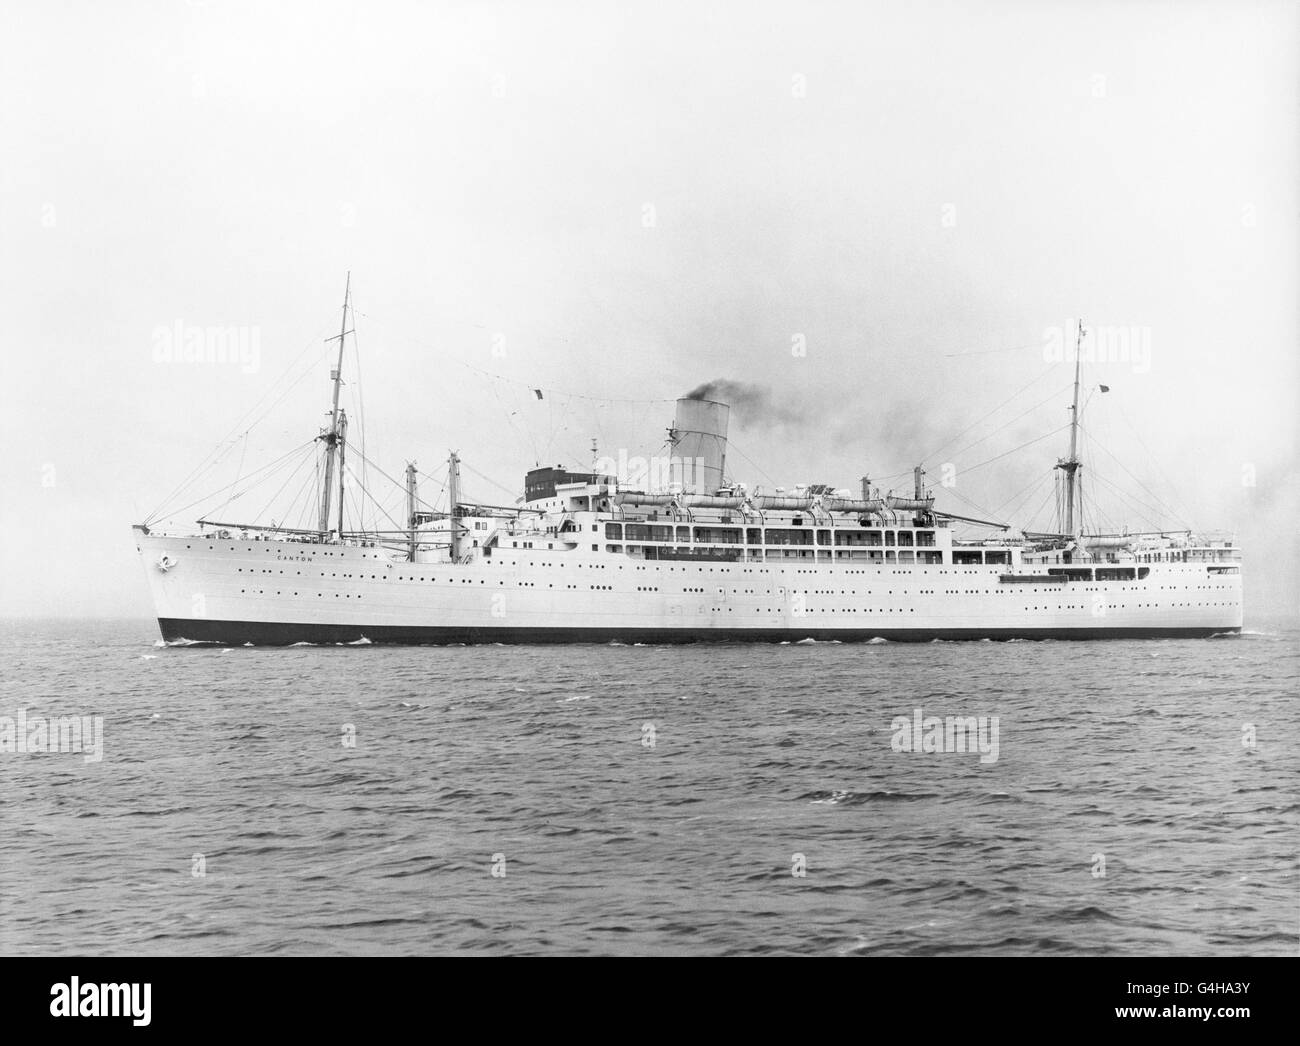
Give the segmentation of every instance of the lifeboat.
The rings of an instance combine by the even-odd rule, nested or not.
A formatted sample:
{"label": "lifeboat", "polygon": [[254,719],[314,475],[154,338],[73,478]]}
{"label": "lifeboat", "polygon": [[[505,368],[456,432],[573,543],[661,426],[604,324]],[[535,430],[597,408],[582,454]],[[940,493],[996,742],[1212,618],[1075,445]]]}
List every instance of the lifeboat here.
{"label": "lifeboat", "polygon": [[756,496],[750,499],[752,506],[757,510],[806,511],[811,509],[816,499],[811,497],[774,496]]}
{"label": "lifeboat", "polygon": [[678,500],[682,506],[689,509],[694,508],[739,509],[744,505],[745,499],[738,496],[692,495],[683,495]]}
{"label": "lifeboat", "polygon": [[1131,545],[1135,539],[1127,536],[1083,536],[1082,543],[1085,548],[1125,548]]}
{"label": "lifeboat", "polygon": [[891,495],[885,499],[887,508],[896,511],[919,512],[929,512],[933,510],[934,498],[904,498]]}
{"label": "lifeboat", "polygon": [[636,492],[620,492],[614,496],[614,503],[619,506],[625,506],[636,507],[640,506],[653,507],[666,507],[675,503],[678,499],[678,495],[666,494],[651,494]]}
{"label": "lifeboat", "polygon": [[823,498],[821,503],[823,508],[832,512],[859,513],[867,513],[882,514],[885,509],[885,502],[881,499]]}

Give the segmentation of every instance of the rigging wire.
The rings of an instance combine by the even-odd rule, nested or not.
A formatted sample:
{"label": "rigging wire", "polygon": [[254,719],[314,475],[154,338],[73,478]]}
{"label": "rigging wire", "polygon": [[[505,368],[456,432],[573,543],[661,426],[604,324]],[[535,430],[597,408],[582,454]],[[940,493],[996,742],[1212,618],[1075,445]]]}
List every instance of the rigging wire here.
{"label": "rigging wire", "polygon": [[475,468],[462,459],[460,463],[462,466],[484,481],[506,493],[512,498],[518,498],[517,493],[480,472]]}
{"label": "rigging wire", "polygon": [[[239,465],[236,472],[236,483],[238,483],[243,471],[246,455],[248,443],[247,438],[251,430],[246,430],[240,438],[243,444]],[[218,511],[223,512],[233,500],[233,495]]]}
{"label": "rigging wire", "polygon": [[954,353],[945,354],[945,358],[957,358],[1014,352],[1040,348],[1041,346],[1037,344],[1030,344],[1018,346]]}
{"label": "rigging wire", "polygon": [[774,487],[777,485],[775,480],[763,470],[733,442],[728,439],[727,446],[728,451],[734,450],[737,453]]}
{"label": "rigging wire", "polygon": [[1068,423],[1055,430],[1043,434],[1018,446],[972,466],[965,467],[962,471],[968,474],[977,469],[1015,453],[1025,448],[1057,434],[1070,427]]}
{"label": "rigging wire", "polygon": [[1050,475],[1050,471],[1045,474],[1036,474],[1029,484],[1022,488],[1005,501],[995,510],[995,514],[1000,514],[1013,502],[1022,497],[1022,495],[1030,494]]}
{"label": "rigging wire", "polygon": [[446,477],[440,480],[431,475],[424,473],[418,473],[433,482],[441,484],[439,492],[433,502],[425,502],[426,506],[434,513],[440,511],[438,507],[447,488]]}
{"label": "rigging wire", "polygon": [[1182,499],[1178,493],[1178,486],[1171,482],[1168,476],[1159,465],[1159,459],[1152,453],[1139,432],[1129,419],[1122,406],[1121,401],[1116,401],[1116,410],[1125,425],[1134,436],[1146,454],[1148,462],[1154,467],[1164,485],[1178,504],[1185,518],[1191,518],[1195,514]]}
{"label": "rigging wire", "polygon": [[[302,445],[293,449],[274,461],[249,474],[246,480],[251,481],[258,473],[265,472],[281,467],[290,458],[315,444],[317,439],[313,439]],[[238,480],[234,483],[228,484],[181,508],[174,511],[169,515],[173,517],[198,505],[238,484]],[[267,479],[273,472],[262,478]]]}
{"label": "rigging wire", "polygon": [[[282,492],[297,475],[302,468],[308,461],[313,461],[315,454],[309,456],[305,455],[302,461],[289,475],[281,486],[272,497],[262,511],[253,516],[249,522],[256,523],[269,511]],[[227,507],[234,498],[233,497],[226,502]],[[311,479],[311,474],[309,471],[307,478]],[[225,505],[220,511],[224,512]]]}
{"label": "rigging wire", "polygon": [[1094,477],[1128,505],[1130,510],[1143,519],[1157,531],[1164,532],[1168,530],[1180,530],[1184,527],[1163,527],[1159,525],[1164,516],[1159,510],[1136,499],[1103,476],[1093,473]]}
{"label": "rigging wire", "polygon": [[[1190,529],[1185,520],[1165,503],[1137,477],[1117,458],[1103,445],[1092,439],[1089,433],[1088,440],[1100,449],[1126,473],[1138,486],[1144,494],[1152,499],[1158,505],[1166,516],[1172,519],[1182,527]],[[1081,425],[1080,431],[1088,432]]]}
{"label": "rigging wire", "polygon": [[304,493],[315,477],[315,468],[306,477],[302,486],[291,503],[289,511],[292,512],[292,506],[298,504],[301,500],[302,508],[296,521],[298,525],[296,529],[306,530],[311,513],[315,507],[315,497],[303,497]]}
{"label": "rigging wire", "polygon": [[[549,394],[546,406],[548,429],[545,455],[550,455],[559,433],[568,431],[567,424],[561,426],[556,418],[557,404],[562,418],[569,409],[569,400],[578,399],[598,403],[601,410],[612,404],[643,404],[642,423],[656,404],[673,403],[674,399],[624,399],[573,393],[510,378],[459,360],[451,360],[457,364],[490,380],[489,389],[507,417],[508,425],[520,436],[513,419],[521,411],[506,411],[496,382],[528,390],[529,400],[540,391]],[[371,521],[377,525],[376,512],[381,512],[392,522],[397,522],[371,491],[368,472],[371,467],[398,489],[404,491],[404,486],[372,462],[366,452],[366,425],[359,343],[354,329],[352,333],[357,376],[355,391],[360,438],[352,448],[361,457],[360,470],[348,466],[347,471],[358,484],[360,495],[348,489],[357,510],[357,519],[362,529],[366,527],[366,505],[370,505]],[[218,511],[224,511],[237,499],[250,492],[252,486],[234,492],[240,485],[251,432],[275,406],[315,370],[318,360],[314,357],[309,364],[261,413],[234,443],[241,443],[241,456],[235,481],[213,492],[230,491],[230,495]],[[1048,368],[972,424],[966,427],[921,461],[932,461],[963,437],[987,422],[1006,406],[1053,372]],[[165,505],[193,484],[198,477],[218,465],[234,446],[227,436],[164,501]],[[998,516],[1014,501],[1018,509],[1038,491],[1046,477],[1040,476],[1002,504],[996,512],[989,512],[955,490],[949,490],[960,501],[987,515]],[[1170,517],[1182,524],[1181,516],[1166,504],[1122,463],[1080,425],[1090,447],[1096,444],[1136,483],[1144,494],[1156,502]],[[314,340],[300,352],[277,380],[237,422],[234,431],[300,366],[305,356],[317,344]],[[959,457],[1044,405],[1061,392],[1057,391],[966,446],[954,456]],[[1067,424],[964,469],[968,474],[1068,429]],[[1079,489],[1079,510],[1081,524],[1085,517],[1110,525],[1109,518],[1098,505],[1084,501],[1081,483]],[[731,441],[728,446],[771,484],[776,482],[736,444]],[[467,469],[482,480],[514,497],[516,492],[480,472],[468,463],[462,462]],[[249,482],[260,473],[276,469],[303,447],[299,447],[247,477]],[[307,459],[301,460],[274,495],[265,512],[300,472]],[[1127,500],[1128,496],[1117,486],[1092,470],[1098,480]],[[528,438],[532,444],[535,462],[539,464],[543,455],[538,454],[537,442],[530,432]],[[910,475],[911,469],[879,478],[881,482]],[[1060,515],[1060,476],[1054,485],[1058,500],[1057,517]],[[1095,389],[1091,388],[1079,414],[1089,406]],[[162,510],[162,505],[145,520],[147,524],[158,518]],[[1141,443],[1141,438],[1121,410],[1123,419]],[[1131,503],[1160,514],[1143,502],[1133,499]],[[604,428],[597,414],[596,429],[603,438]],[[374,318],[353,308],[353,316],[362,315],[369,321]],[[581,469],[586,467],[581,458],[570,454]],[[177,511],[184,511],[202,502],[204,497]],[[411,338],[402,338],[413,344],[429,347]],[[317,457],[316,484],[319,489],[319,461]],[[985,351],[951,355],[986,355]],[[419,503],[432,509],[428,502],[417,496]],[[302,492],[301,487],[291,504],[296,504]],[[304,515],[310,511],[311,505],[306,503],[303,510]],[[434,482],[439,482],[432,475],[422,474]],[[444,479],[439,499],[447,486]],[[1013,350],[999,349],[988,352],[1002,352]],[[304,448],[318,442],[314,438]],[[1044,508],[1041,503],[1034,516]],[[262,478],[269,478],[273,471]]]}
{"label": "rigging wire", "polygon": [[982,506],[975,503],[961,494],[953,487],[945,488],[947,494],[957,498],[960,501],[983,514],[991,516],[996,514],[990,512]]}
{"label": "rigging wire", "polygon": [[932,453],[921,459],[923,463],[932,460],[963,436],[982,424],[1004,407],[1052,372],[1052,369],[1045,369],[1036,377],[986,414],[954,436]]}
{"label": "rigging wire", "polygon": [[[314,346],[320,355],[325,345],[314,338],[268,387],[254,404],[244,412],[231,429],[218,443],[195,467],[162,501],[144,522],[148,524],[159,517],[169,502],[178,497],[202,475],[220,463],[222,448],[249,418],[257,411],[263,400],[275,390],[301,362],[303,358]],[[261,411],[248,427],[244,435],[256,428],[279,402],[309,374],[313,372],[320,360],[314,358],[298,377]]]}
{"label": "rigging wire", "polygon": [[[363,495],[370,498],[372,505],[379,508],[393,525],[395,530],[402,531],[409,529],[401,524],[378,503],[369,493],[363,485],[360,477],[350,464],[345,466],[346,471],[352,478],[355,483],[361,488]],[[358,500],[356,495],[353,494],[354,502]],[[364,524],[359,530],[364,531]],[[376,526],[373,530],[379,530]],[[393,482],[390,477],[384,477],[389,479]],[[376,471],[379,471],[376,466]]]}
{"label": "rigging wire", "polygon": [[[675,402],[675,398],[646,399],[618,398],[603,396],[594,396],[566,391],[549,386],[505,377],[505,376],[454,358],[448,361],[482,375],[526,389],[530,392],[539,389],[545,393],[601,403],[622,403],[626,404],[665,403]],[[398,334],[397,338],[427,351],[438,351],[437,347],[404,335]],[[363,316],[383,326],[382,322],[367,314],[358,312],[354,314]]]}
{"label": "rigging wire", "polygon": [[[922,465],[930,463],[963,435],[975,429],[1051,372],[1046,370],[992,410],[950,439],[937,450],[921,459]],[[958,458],[979,444],[990,438],[1044,405],[1063,392],[1072,388],[1073,382],[1054,392],[1026,410],[985,435],[974,441],[952,456]],[[910,469],[877,478],[876,483],[882,483],[911,475],[913,470]],[[1021,444],[1022,447],[1030,444]],[[977,465],[970,468],[981,467]]]}
{"label": "rigging wire", "polygon": [[[990,438],[1044,405],[1061,394],[1063,390],[1058,390],[1028,409],[987,434],[974,441],[952,456],[954,459],[958,459],[964,454],[979,444]],[[1068,385],[1064,388],[1067,390],[1072,386]]]}
{"label": "rigging wire", "polygon": [[1024,530],[1024,510],[1029,502],[1046,484],[1049,497],[1052,492],[1052,477],[1050,473],[1040,476],[1038,481],[1017,500],[1013,508],[1009,512],[1005,508],[999,509],[999,513],[1005,518],[1020,521],[1020,528]]}
{"label": "rigging wire", "polygon": [[[512,419],[522,413],[518,410],[511,411],[502,402],[500,394],[495,384],[490,384],[488,388],[515,434],[521,445],[524,443],[524,433],[521,432]],[[527,442],[532,445],[534,465],[540,466],[540,455],[537,449],[536,442],[532,435],[531,428],[527,428]]]}
{"label": "rigging wire", "polygon": [[[361,367],[361,355],[355,320],[356,310],[353,306],[353,315],[354,319],[352,332],[355,367],[357,375],[355,395],[360,436],[359,444],[361,452],[363,467],[361,471],[361,478],[363,482],[367,479],[365,472],[366,458],[365,454],[367,426],[365,416],[363,383]],[[359,507],[360,511],[358,517],[362,531],[365,527],[364,502]],[[366,489],[363,484],[362,491]]]}
{"label": "rigging wire", "polygon": [[[1022,530],[1034,531],[1033,523],[1040,515],[1053,494],[1057,494],[1059,499],[1059,481],[1054,483],[1033,513],[1026,518],[1027,524]],[[1059,520],[1059,509],[1051,525],[1051,533],[1060,533]]]}

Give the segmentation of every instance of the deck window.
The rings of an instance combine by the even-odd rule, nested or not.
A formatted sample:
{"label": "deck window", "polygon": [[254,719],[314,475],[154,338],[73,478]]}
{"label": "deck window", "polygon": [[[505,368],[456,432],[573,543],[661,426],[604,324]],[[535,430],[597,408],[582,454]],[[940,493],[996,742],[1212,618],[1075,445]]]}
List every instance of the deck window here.
{"label": "deck window", "polygon": [[847,530],[836,530],[835,535],[835,544],[839,546],[880,546],[882,542],[880,530],[851,531]]}
{"label": "deck window", "polygon": [[1075,567],[1071,568],[1048,568],[1047,574],[1051,576],[1063,576],[1073,581],[1088,581],[1092,580],[1092,568],[1086,567]]}
{"label": "deck window", "polygon": [[741,540],[741,530],[737,528],[709,527],[697,527],[695,529],[695,542],[703,544],[739,544]]}
{"label": "deck window", "polygon": [[658,525],[638,524],[628,523],[626,527],[626,536],[627,540],[652,541],[673,541],[673,530],[672,526]]}
{"label": "deck window", "polygon": [[805,530],[767,528],[765,537],[767,545],[812,545],[812,532]]}

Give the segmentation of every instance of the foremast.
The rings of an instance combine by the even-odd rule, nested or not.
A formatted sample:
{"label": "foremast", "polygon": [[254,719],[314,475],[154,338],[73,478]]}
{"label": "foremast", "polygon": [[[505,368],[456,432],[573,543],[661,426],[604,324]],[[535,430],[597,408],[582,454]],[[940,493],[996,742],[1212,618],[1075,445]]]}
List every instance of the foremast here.
{"label": "foremast", "polygon": [[1058,461],[1056,468],[1064,471],[1066,479],[1065,531],[1072,539],[1079,540],[1081,525],[1077,528],[1075,522],[1075,510],[1077,491],[1077,473],[1081,465],[1078,456],[1079,394],[1080,380],[1081,345],[1084,330],[1081,318],[1077,324],[1073,400],[1071,408],[1071,428],[1069,457]]}
{"label": "foremast", "polygon": [[331,374],[333,394],[329,428],[318,438],[324,441],[326,446],[326,458],[319,519],[319,533],[322,539],[328,538],[330,530],[330,520],[336,456],[338,460],[339,487],[337,532],[342,537],[344,504],[343,483],[344,450],[347,422],[345,413],[339,405],[342,380],[341,376],[346,335],[351,332],[347,329],[348,312],[350,301],[350,271],[346,280],[340,335],[327,340],[337,340],[339,344],[337,363]]}

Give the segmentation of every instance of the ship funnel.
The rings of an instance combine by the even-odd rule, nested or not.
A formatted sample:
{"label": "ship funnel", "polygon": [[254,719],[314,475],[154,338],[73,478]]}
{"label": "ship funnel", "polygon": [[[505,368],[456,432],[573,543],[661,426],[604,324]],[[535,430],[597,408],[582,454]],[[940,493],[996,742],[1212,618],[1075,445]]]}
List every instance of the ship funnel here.
{"label": "ship funnel", "polygon": [[730,407],[725,403],[713,400],[684,398],[677,401],[675,418],[669,441],[672,456],[671,472],[674,482],[680,482],[682,491],[691,494],[713,494],[724,485],[725,458]]}

